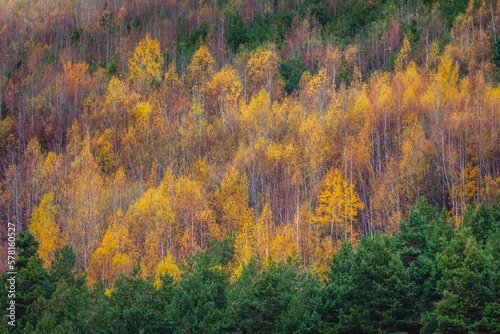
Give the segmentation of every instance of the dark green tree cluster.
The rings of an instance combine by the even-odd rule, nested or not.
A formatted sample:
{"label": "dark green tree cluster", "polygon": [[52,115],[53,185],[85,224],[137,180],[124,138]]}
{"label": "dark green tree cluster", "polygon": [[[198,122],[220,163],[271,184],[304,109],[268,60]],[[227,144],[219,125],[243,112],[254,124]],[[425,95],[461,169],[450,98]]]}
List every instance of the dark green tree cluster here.
{"label": "dark green tree cluster", "polygon": [[2,274],[2,317],[0,325],[3,332],[24,333],[324,333],[500,333],[500,200],[492,205],[469,206],[460,225],[422,198],[406,220],[400,224],[400,232],[392,235],[364,236],[356,247],[346,242],[334,255],[326,279],[322,280],[291,258],[277,263],[270,259],[262,267],[262,261],[252,261],[244,267],[239,278],[232,282],[226,268],[234,254],[234,234],[214,244],[207,250],[191,256],[186,263],[181,265],[182,273],[178,280],[167,274],[161,277],[162,284],[156,289],[153,277],[142,279],[140,264],[136,266],[130,276],[121,275],[114,282],[112,292],[106,295],[104,285],[96,283],[92,289],[88,289],[85,277],[75,272],[75,255],[68,245],[57,252],[49,270],[45,270],[37,253],[38,243],[30,233],[22,233],[17,243],[19,251],[16,285],[16,327],[8,326],[6,314],[7,296],[6,274]]}

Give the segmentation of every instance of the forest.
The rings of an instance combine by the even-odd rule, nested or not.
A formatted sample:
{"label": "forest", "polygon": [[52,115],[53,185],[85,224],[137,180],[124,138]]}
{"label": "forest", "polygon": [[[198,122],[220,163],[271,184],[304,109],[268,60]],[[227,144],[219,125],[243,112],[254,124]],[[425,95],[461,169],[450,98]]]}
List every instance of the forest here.
{"label": "forest", "polygon": [[[39,255],[39,243],[30,232],[22,232],[17,242],[19,252],[16,282],[16,327],[8,326],[3,306],[0,330],[10,333],[321,333],[500,333],[500,200],[491,206],[471,204],[465,211],[462,224],[458,227],[445,210],[439,211],[423,197],[411,211],[407,220],[401,220],[398,233],[361,236],[355,248],[347,239],[331,257],[323,278],[303,266],[295,253],[276,263],[270,256],[267,260],[252,257],[234,280],[226,268],[237,258],[235,233],[211,243],[209,248],[191,253],[185,261],[175,261],[169,254],[156,274],[143,278],[142,260],[138,260],[129,275],[120,274],[108,290],[99,279],[89,290],[84,273],[76,269],[76,255],[71,246],[65,245],[57,250],[48,270]],[[0,303],[7,306],[7,284],[1,284]],[[5,283],[8,275],[3,274],[0,280]]]}
{"label": "forest", "polygon": [[[18,333],[179,332],[323,332],[346,333],[391,332],[460,333],[500,331],[500,286],[498,264],[500,239],[500,1],[490,0],[195,0],[49,0],[0,0],[0,272],[8,272],[9,234],[16,231]],[[2,274],[5,290],[0,297],[2,305],[8,302],[8,275]],[[0,321],[2,331],[13,330],[4,315]]]}

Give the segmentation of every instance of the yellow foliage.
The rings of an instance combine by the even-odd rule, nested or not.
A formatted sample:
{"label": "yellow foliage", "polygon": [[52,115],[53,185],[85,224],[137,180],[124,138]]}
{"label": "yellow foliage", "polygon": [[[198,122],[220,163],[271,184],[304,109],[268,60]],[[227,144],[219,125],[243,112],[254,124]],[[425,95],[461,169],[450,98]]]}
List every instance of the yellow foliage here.
{"label": "yellow foliage", "polygon": [[146,232],[153,229],[160,229],[165,225],[168,220],[173,218],[173,214],[170,207],[168,206],[168,202],[155,188],[150,188],[139,200],[130,207],[127,213],[130,224],[137,224]]}
{"label": "yellow foliage", "polygon": [[339,240],[335,242],[329,238],[327,239],[320,240],[314,252],[314,256],[316,260],[313,265],[312,269],[312,273],[318,275],[323,280],[325,280],[327,276],[326,274],[329,269],[329,265],[331,261],[332,257],[334,253],[341,245],[341,241]]}
{"label": "yellow foliage", "polygon": [[64,240],[61,238],[61,234],[59,229],[59,225],[56,221],[56,216],[59,209],[58,205],[53,205],[53,194],[51,193],[45,195],[37,208],[33,211],[29,228],[30,230],[39,242],[39,248],[38,252],[40,256],[44,261],[45,267],[49,267],[54,255],[55,250],[63,245]]}
{"label": "yellow foliage", "polygon": [[410,109],[413,105],[413,108],[417,107],[417,105],[421,105],[417,99],[417,94],[420,95],[420,91],[425,87],[422,81],[417,67],[414,62],[410,62],[406,70],[403,75],[403,81],[405,85],[406,89],[403,95],[403,104]]}
{"label": "yellow foliage", "polygon": [[273,82],[278,73],[277,69],[280,59],[273,45],[266,47],[259,47],[250,53],[250,58],[247,65],[248,75],[252,84],[259,90],[264,87],[268,93],[271,93]]}
{"label": "yellow foliage", "polygon": [[421,101],[424,106],[426,106],[435,113],[435,121],[441,119],[447,110],[448,104],[456,97],[457,91],[456,85],[458,80],[459,68],[458,64],[454,63],[448,52],[447,52],[441,57],[441,61],[437,71],[431,73],[427,91],[423,96]]}
{"label": "yellow foliage", "polygon": [[492,203],[500,194],[500,176],[495,179],[489,173],[485,178],[485,186],[483,191],[483,195],[486,200],[490,203]]}
{"label": "yellow foliage", "polygon": [[155,280],[154,284],[157,289],[160,287],[161,283],[161,275],[163,275],[167,273],[175,279],[178,279],[180,276],[180,269],[175,263],[171,254],[168,254],[167,257],[162,260],[158,265],[155,274]]}
{"label": "yellow foliage", "polygon": [[403,171],[411,168],[416,165],[418,161],[422,159],[422,153],[421,151],[425,142],[425,135],[423,131],[422,127],[419,121],[414,117],[413,117],[409,124],[403,129],[402,148],[402,158],[400,163],[400,167]]}
{"label": "yellow foliage", "polygon": [[480,171],[479,166],[472,167],[470,163],[468,163],[465,169],[460,172],[460,177],[451,188],[450,192],[450,196],[454,197],[457,199],[456,203],[457,207],[455,212],[462,214],[467,206],[472,202],[477,193],[479,189],[479,173]]}
{"label": "yellow foliage", "polygon": [[74,248],[77,255],[77,266],[81,269],[87,270],[89,266],[92,253],[98,245],[100,237],[99,231],[104,230],[104,222],[103,211],[105,192],[104,182],[101,176],[97,161],[90,151],[90,139],[88,136],[81,141],[84,143],[81,151],[72,162],[68,183],[64,197],[67,201],[66,224],[70,243]]}
{"label": "yellow foliage", "polygon": [[207,204],[201,183],[190,177],[182,176],[178,178],[175,184],[175,196],[173,206],[175,210],[176,214],[179,218],[179,231],[175,231],[179,236],[183,235],[181,243],[182,243],[182,256],[186,257],[189,251],[193,251],[198,248],[201,244],[204,228],[202,218],[202,213],[206,208]]}
{"label": "yellow foliage", "polygon": [[270,130],[269,128],[271,119],[271,103],[269,95],[265,90],[261,90],[251,101],[248,106],[243,105],[241,109],[241,115],[240,119],[243,129],[248,136],[255,141],[258,138],[266,138],[268,135]]}
{"label": "yellow foliage", "polygon": [[399,53],[399,54],[394,62],[394,66],[397,72],[398,71],[402,70],[408,65],[408,61],[411,50],[411,46],[407,36],[405,36],[403,43],[403,44]]}
{"label": "yellow foliage", "polygon": [[326,236],[328,233],[333,240],[345,240],[350,239],[351,242],[355,242],[359,235],[355,225],[355,219],[359,210],[364,209],[364,203],[360,201],[358,194],[354,189],[354,185],[343,179],[340,171],[334,170],[329,172],[323,181],[321,194],[319,196],[319,205],[317,209],[317,219]]}
{"label": "yellow foliage", "polygon": [[118,138],[116,137],[120,131],[125,131],[128,127],[128,122],[132,119],[131,115],[134,107],[139,99],[139,95],[136,93],[131,91],[127,83],[121,81],[116,77],[112,77],[108,85],[104,101],[102,107],[102,111],[96,117],[103,120],[105,126],[112,129],[115,136],[113,139],[113,144],[117,145]]}
{"label": "yellow foliage", "polygon": [[262,210],[257,228],[257,245],[261,258],[266,259],[270,256],[270,249],[272,245],[272,236],[274,233],[274,228],[272,218],[272,212],[269,206],[269,199],[267,199]]}
{"label": "yellow foliage", "polygon": [[147,102],[139,102],[136,106],[134,113],[138,122],[140,123],[144,123],[149,125],[149,121],[151,114],[151,107],[149,103]]}
{"label": "yellow foliage", "polygon": [[175,63],[176,62],[173,62],[169,64],[167,72],[165,74],[165,78],[163,82],[163,84],[164,88],[171,89],[179,89],[182,85],[182,83],[178,75],[177,70]]}
{"label": "yellow foliage", "polygon": [[231,281],[234,281],[239,278],[242,272],[243,268],[244,267],[240,264],[236,266],[236,267],[233,271],[232,275],[231,276]]}
{"label": "yellow foliage", "polygon": [[204,96],[206,88],[212,78],[214,71],[213,67],[215,62],[213,58],[206,45],[201,45],[199,49],[193,55],[187,69],[188,81],[190,90],[198,94],[199,95]]}
{"label": "yellow foliage", "polygon": [[254,219],[252,211],[248,206],[249,201],[248,192],[248,182],[246,176],[241,174],[233,167],[225,174],[221,186],[216,193],[216,197],[222,211],[222,218],[224,226],[226,230],[232,229],[236,230],[240,230],[246,222]]}
{"label": "yellow foliage", "polygon": [[145,275],[151,273],[160,259],[167,250],[172,247],[171,239],[174,232],[175,215],[170,204],[170,200],[164,184],[157,188],[150,188],[139,200],[129,207],[125,218],[129,232],[135,246],[134,252],[137,254],[142,254],[145,266],[143,272]]}
{"label": "yellow foliage", "polygon": [[364,88],[357,98],[353,108],[350,108],[346,116],[351,130],[357,130],[361,129],[368,110],[371,104],[366,94],[365,90]]}
{"label": "yellow foliage", "polygon": [[[307,106],[312,109],[310,111],[319,113],[320,116],[327,110],[327,106],[328,98],[330,95],[330,85],[329,81],[326,76],[326,71],[322,68],[317,74],[312,77],[302,76],[301,80],[304,80],[303,99],[305,98],[307,102],[311,104]],[[305,81],[309,78],[309,81]]]}
{"label": "yellow foliage", "polygon": [[224,107],[224,102],[236,102],[241,93],[242,89],[241,83],[237,74],[236,70],[228,66],[225,66],[215,75],[208,85],[208,91],[213,95],[218,95],[220,105]]}
{"label": "yellow foliage", "polygon": [[246,221],[243,226],[235,240],[235,262],[242,264],[247,264],[252,256],[253,255],[256,243],[256,230],[255,222],[251,221]]}
{"label": "yellow foliage", "polygon": [[257,227],[255,221],[250,221],[245,222],[242,228],[236,237],[234,249],[235,249],[234,258],[233,263],[229,266],[233,268],[231,276],[231,280],[235,280],[240,276],[242,269],[244,265],[248,264],[251,258],[256,255],[257,235]]}
{"label": "yellow foliage", "polygon": [[311,115],[305,119],[300,126],[299,131],[299,141],[302,147],[302,156],[306,159],[312,170],[312,173],[317,175],[323,164],[326,157],[326,151],[325,132],[323,127],[319,126],[320,122],[318,116]]}
{"label": "yellow foliage", "polygon": [[158,41],[150,38],[148,33],[145,38],[139,42],[135,49],[134,55],[129,61],[129,65],[130,79],[134,82],[136,82],[142,85],[151,85],[161,81],[161,71],[163,67],[164,60],[160,50],[160,46]]}
{"label": "yellow foliage", "polygon": [[105,295],[109,298],[114,289],[112,288],[107,288],[105,291]]}
{"label": "yellow foliage", "polygon": [[266,154],[267,158],[274,163],[278,163],[284,159],[285,155],[285,148],[283,147],[284,143],[277,143],[271,142],[268,147]]}
{"label": "yellow foliage", "polygon": [[181,239],[181,253],[185,258],[190,253],[195,251],[198,247],[198,244],[193,234],[188,230],[186,230],[183,235]]}
{"label": "yellow foliage", "polygon": [[296,238],[296,231],[291,226],[283,225],[278,228],[274,236],[271,246],[270,251],[270,255],[274,260],[278,261],[285,260],[289,256],[293,257],[298,256]]}
{"label": "yellow foliage", "polygon": [[424,153],[424,149],[427,142],[425,136],[425,134],[421,125],[417,118],[413,115],[409,120],[408,124],[403,129],[401,148],[402,156],[399,164],[401,187],[402,195],[406,197],[408,205],[413,205],[422,192],[423,180],[424,175],[423,171],[425,166]]}
{"label": "yellow foliage", "polygon": [[92,265],[93,269],[91,273],[91,278],[100,278],[106,283],[111,282],[119,273],[126,273],[130,270],[131,264],[131,258],[129,254],[127,254],[130,250],[130,241],[128,236],[128,232],[125,226],[121,225],[119,222],[113,221],[108,228],[99,246],[92,256]]}

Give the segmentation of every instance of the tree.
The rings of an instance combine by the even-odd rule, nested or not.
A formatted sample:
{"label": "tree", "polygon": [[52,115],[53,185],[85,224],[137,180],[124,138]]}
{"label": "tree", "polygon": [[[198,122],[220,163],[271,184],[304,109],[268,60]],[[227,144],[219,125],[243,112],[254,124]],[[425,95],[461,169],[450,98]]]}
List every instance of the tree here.
{"label": "tree", "polygon": [[60,227],[56,220],[59,209],[57,205],[53,205],[53,194],[51,193],[45,195],[37,208],[33,211],[31,221],[29,228],[31,232],[39,242],[39,251],[38,249],[39,256],[44,260],[45,267],[49,267],[50,263],[53,259],[55,250],[61,246],[64,242],[63,236],[60,230]]}
{"label": "tree", "polygon": [[241,273],[243,266],[247,265],[252,257],[255,253],[255,246],[257,242],[256,237],[256,226],[254,221],[245,221],[235,240],[235,252],[234,259],[236,267],[233,274],[232,279],[238,278]]}
{"label": "tree", "polygon": [[422,126],[416,117],[411,117],[407,125],[403,130],[401,146],[402,157],[399,163],[400,177],[400,184],[401,194],[406,200],[408,206],[416,202],[423,192],[424,180],[424,172],[426,168],[426,165],[424,153],[425,146],[427,142],[425,136]]}
{"label": "tree", "polygon": [[241,276],[234,284],[235,289],[229,296],[229,302],[228,327],[230,331],[245,332],[271,332],[279,330],[279,321],[286,313],[289,309],[295,291],[296,291],[300,277],[298,270],[297,263],[282,261],[278,262],[272,261],[259,273],[254,263],[251,263],[243,269]]}
{"label": "tree", "polygon": [[[488,260],[487,263],[487,274],[489,286],[492,292],[491,297],[486,303],[482,313],[483,318],[481,320],[480,329],[485,332],[498,333],[500,328],[500,271],[500,261],[497,255],[500,250],[500,233],[498,231],[494,234],[490,235],[485,246],[485,254]],[[497,215],[500,214],[499,208],[497,206]]]}
{"label": "tree", "polygon": [[73,333],[85,333],[86,317],[90,316],[90,309],[91,297],[86,282],[85,276],[77,273],[75,269],[76,259],[74,252],[70,246],[66,245],[57,250],[51,265],[50,276],[51,280],[57,284],[55,291],[45,305],[42,316],[36,327],[35,333],[44,333],[48,331],[56,333],[72,332]]}
{"label": "tree", "polygon": [[113,287],[109,300],[111,311],[111,329],[117,332],[126,333],[154,332],[158,332],[169,328],[167,321],[169,320],[164,314],[164,305],[161,303],[151,276],[146,280],[141,277],[140,259],[137,266],[134,269],[131,276],[121,275],[113,282]]}
{"label": "tree", "polygon": [[255,144],[260,139],[267,141],[271,138],[271,133],[272,117],[270,96],[263,88],[257,95],[253,97],[248,105],[240,107],[240,125],[242,129],[242,134],[251,144]]}
{"label": "tree", "polygon": [[242,91],[242,85],[235,69],[228,66],[226,66],[218,72],[208,84],[206,89],[207,93],[206,105],[213,115],[217,115],[222,117],[222,123],[224,130],[233,132],[235,126],[239,103]]}
{"label": "tree", "polygon": [[[58,281],[65,280],[70,283],[74,283],[78,279],[76,268],[76,256],[71,246],[65,245],[59,248],[55,251],[54,258],[51,264],[50,272],[52,279]],[[78,277],[82,279],[82,276]]]}
{"label": "tree", "polygon": [[57,287],[51,299],[47,303],[45,310],[33,333],[44,333],[48,332],[55,333],[85,333],[85,321],[84,317],[88,315],[88,311],[90,307],[90,295],[86,284],[76,285],[69,284],[63,280]]}
{"label": "tree", "polygon": [[344,241],[349,240],[352,242],[357,240],[359,232],[355,230],[355,219],[359,210],[364,210],[364,203],[360,201],[358,194],[354,189],[354,185],[343,179],[339,170],[331,170],[327,175],[323,181],[322,191],[318,198],[319,205],[317,209],[318,222],[320,223],[325,233],[329,232],[331,240],[338,241]]}
{"label": "tree", "polygon": [[456,237],[452,239],[444,250],[437,257],[437,269],[441,277],[437,284],[441,298],[434,305],[434,309],[422,315],[423,333],[429,333],[437,331],[443,332],[466,333],[480,330],[480,325],[485,306],[485,302],[491,299],[491,291],[487,283],[488,277],[488,259],[483,249],[473,237],[466,231],[462,230],[457,232]]}
{"label": "tree", "polygon": [[272,243],[270,251],[270,256],[276,261],[283,261],[288,258],[298,260],[298,247],[296,237],[296,232],[293,226],[282,225],[276,229]]}
{"label": "tree", "polygon": [[465,210],[473,200],[476,195],[478,191],[479,166],[472,168],[469,162],[464,170],[461,171],[459,179],[453,185],[450,192],[450,196],[455,197],[455,202],[458,207],[454,209],[457,214],[464,214]]}
{"label": "tree", "polygon": [[188,66],[187,79],[189,89],[191,90],[194,96],[198,98],[202,101],[202,105],[204,106],[205,102],[206,87],[212,79],[214,72],[213,66],[215,62],[206,45],[201,45],[199,49],[194,53]]}
{"label": "tree", "polygon": [[[23,231],[15,242],[18,249],[18,257],[16,263],[17,274],[15,277],[15,288],[16,328],[29,330],[36,328],[38,322],[41,318],[45,302],[49,300],[54,290],[54,286],[49,279],[49,274],[43,266],[43,261],[38,255],[38,250],[39,244],[31,232]],[[7,319],[7,305],[11,301],[7,297],[8,283],[7,279],[11,276],[4,272],[1,277],[2,295],[1,300],[3,313],[1,326],[6,330],[12,327],[3,319]]]}
{"label": "tree", "polygon": [[248,75],[253,88],[251,92],[256,92],[265,89],[271,99],[275,98],[277,88],[280,87],[281,82],[279,81],[278,72],[279,57],[275,49],[275,45],[270,45],[267,47],[259,47],[250,53],[250,58],[247,65],[248,69]]}
{"label": "tree", "polygon": [[90,264],[91,257],[98,245],[100,235],[99,232],[103,229],[104,221],[103,217],[104,195],[104,187],[102,178],[96,160],[91,153],[89,145],[90,138],[86,137],[81,151],[72,163],[71,170],[68,178],[68,182],[65,186],[65,201],[64,205],[65,215],[65,221],[67,228],[68,240],[74,249],[77,255],[77,264],[78,268],[87,271]]}
{"label": "tree", "polygon": [[[203,241],[204,233],[206,239],[208,232],[207,226],[204,226],[203,215],[207,205],[204,190],[200,183],[191,177],[182,176],[177,179],[175,186],[175,196],[173,206],[177,217],[180,217],[178,221],[178,225],[180,235],[179,240],[182,244],[181,254],[185,258],[187,258],[188,253],[197,249],[203,247]],[[181,241],[181,237],[183,237],[184,242]]]}
{"label": "tree", "polygon": [[70,109],[75,109],[82,104],[85,95],[89,88],[90,84],[90,79],[87,73],[89,66],[86,62],[78,62],[73,64],[70,60],[66,62],[63,62],[64,76],[63,83],[65,86],[65,90],[66,98],[69,104],[74,108]]}
{"label": "tree", "polygon": [[259,219],[256,230],[257,245],[258,251],[259,256],[263,259],[267,259],[270,255],[270,250],[272,246],[272,237],[274,233],[274,224],[272,218],[272,213],[269,207],[269,200],[266,200]]}
{"label": "tree", "polygon": [[133,55],[129,62],[129,67],[130,79],[141,87],[147,88],[160,83],[162,79],[162,72],[164,59],[160,49],[159,41],[151,39],[149,34],[146,34],[145,38],[140,41],[136,47]]}
{"label": "tree", "polygon": [[323,300],[324,304],[321,313],[326,325],[333,327],[333,331],[338,333],[355,332],[371,333],[409,331],[408,320],[411,310],[412,297],[410,291],[411,283],[408,275],[390,237],[377,235],[373,238],[362,237],[354,254],[349,243],[345,243],[339,252],[334,255],[330,271],[328,275],[329,280],[324,289]]}
{"label": "tree", "polygon": [[422,104],[427,107],[430,113],[429,116],[436,123],[447,115],[449,111],[448,106],[457,93],[456,84],[458,80],[459,69],[458,64],[455,64],[449,54],[445,52],[440,59],[441,61],[436,71],[432,71],[430,74],[429,83],[427,90],[421,98]]}
{"label": "tree", "polygon": [[498,221],[494,216],[494,210],[485,203],[481,203],[478,207],[474,204],[469,205],[464,213],[463,218],[463,226],[469,228],[471,233],[478,242],[482,243],[486,243],[489,237],[493,235],[500,229],[500,225]]}
{"label": "tree", "polygon": [[233,167],[225,173],[220,187],[216,192],[217,205],[221,216],[221,221],[225,231],[232,229],[238,231],[243,227],[245,223],[251,222],[255,219],[252,212],[248,206],[249,201],[248,190],[248,182],[246,176],[240,174],[236,168]]}
{"label": "tree", "polygon": [[409,41],[407,37],[405,35],[405,37],[402,44],[403,44],[397,57],[394,63],[394,68],[395,66],[396,71],[400,71],[404,70],[409,63],[409,58],[411,50],[411,46]]}
{"label": "tree", "polygon": [[167,257],[162,260],[158,265],[155,275],[155,280],[154,284],[157,289],[161,286],[163,280],[162,279],[163,276],[168,275],[176,279],[180,278],[180,271],[179,267],[175,264],[174,260],[171,254],[168,254]]}
{"label": "tree", "polygon": [[413,301],[410,315],[408,320],[411,331],[420,331],[421,327],[420,322],[420,315],[427,310],[437,296],[436,288],[436,254],[444,249],[441,241],[453,238],[453,226],[447,216],[443,215],[439,215],[436,208],[429,205],[424,197],[418,200],[418,205],[412,209],[407,220],[401,222],[400,226],[399,233],[393,235],[394,242],[403,264],[409,275],[412,284],[410,288],[413,295]]}
{"label": "tree", "polygon": [[120,150],[120,143],[133,120],[133,109],[136,105],[140,96],[131,90],[126,82],[121,81],[118,77],[113,77],[109,82],[102,106],[97,112],[95,116],[100,124],[104,124],[105,128],[112,130],[112,143],[115,154],[118,154]]}
{"label": "tree", "polygon": [[221,265],[216,258],[212,258],[210,252],[204,251],[194,256],[190,256],[184,271],[181,275],[179,286],[173,292],[172,303],[168,309],[170,316],[170,320],[175,328],[191,332],[215,333],[219,333],[223,330],[225,314],[228,300],[227,296],[229,280],[229,274]]}
{"label": "tree", "polygon": [[132,259],[130,258],[138,253],[132,252],[131,241],[129,237],[129,232],[121,219],[117,221],[115,220],[110,223],[99,246],[92,255],[92,269],[91,274],[89,277],[90,280],[97,280],[99,277],[106,288],[119,274],[130,272]]}
{"label": "tree", "polygon": [[[159,262],[162,261],[167,254],[168,249],[172,250],[174,246],[172,239],[176,231],[178,236],[180,232],[175,230],[175,215],[171,207],[170,200],[167,193],[160,188],[151,188],[145,192],[143,196],[130,206],[126,213],[125,220],[131,244],[132,259],[141,254],[143,261],[144,267],[144,276],[153,273]],[[109,237],[113,238],[115,234],[113,234]]]}

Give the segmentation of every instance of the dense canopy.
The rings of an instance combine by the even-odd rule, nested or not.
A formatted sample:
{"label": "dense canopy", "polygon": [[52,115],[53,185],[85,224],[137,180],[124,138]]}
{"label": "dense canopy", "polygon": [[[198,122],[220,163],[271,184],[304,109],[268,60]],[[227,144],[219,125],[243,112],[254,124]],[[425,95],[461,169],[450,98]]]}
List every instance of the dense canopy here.
{"label": "dense canopy", "polygon": [[[221,332],[417,332],[491,332],[498,329],[498,270],[500,171],[500,2],[496,0],[370,0],[252,0],[248,1],[96,0],[0,0],[0,257],[7,260],[9,227],[15,227],[19,248],[19,332]],[[0,271],[7,271],[7,261],[1,260]]]}

